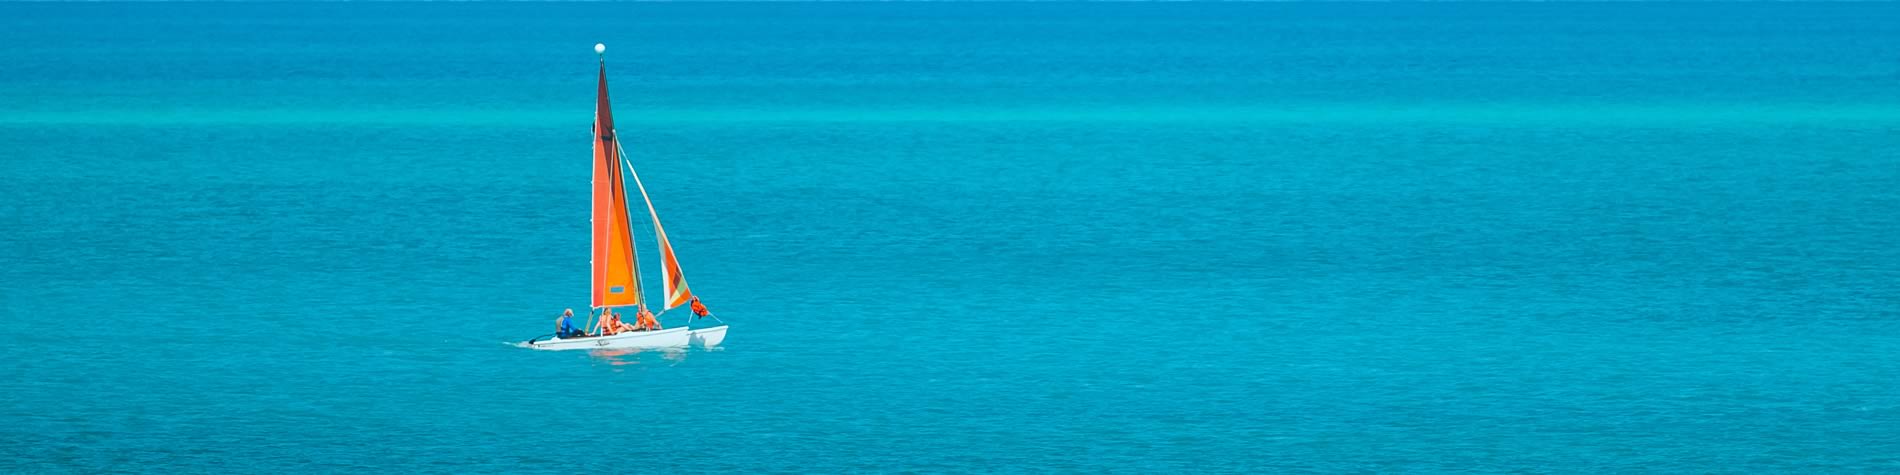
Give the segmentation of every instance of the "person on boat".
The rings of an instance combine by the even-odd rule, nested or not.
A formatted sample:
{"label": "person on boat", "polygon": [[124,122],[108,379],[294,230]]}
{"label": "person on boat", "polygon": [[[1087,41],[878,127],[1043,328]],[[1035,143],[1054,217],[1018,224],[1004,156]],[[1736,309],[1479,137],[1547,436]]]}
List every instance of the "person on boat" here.
{"label": "person on boat", "polygon": [[602,329],[603,335],[610,335],[627,332],[638,331],[637,325],[630,325],[622,320],[621,316],[617,313],[609,310],[606,317],[602,320]]}
{"label": "person on boat", "polygon": [[585,336],[585,332],[573,324],[572,319],[573,313],[571,309],[566,309],[561,317],[557,318],[557,329],[556,336],[559,338],[571,338]]}
{"label": "person on boat", "polygon": [[625,325],[619,319],[618,315],[609,308],[603,311],[598,328],[598,335],[603,336],[607,336],[616,334],[621,331]]}
{"label": "person on boat", "polygon": [[640,308],[640,313],[633,315],[633,325],[627,325],[627,321],[619,321],[619,331],[623,331],[623,333],[629,333],[629,331],[643,331],[640,328],[640,315],[646,314],[646,308]]}
{"label": "person on boat", "polygon": [[642,306],[636,315],[636,322],[634,326],[634,330],[639,331],[649,331],[662,329],[654,315],[646,308]]}
{"label": "person on boat", "polygon": [[703,318],[710,315],[709,309],[695,296],[691,300],[691,311],[698,318]]}

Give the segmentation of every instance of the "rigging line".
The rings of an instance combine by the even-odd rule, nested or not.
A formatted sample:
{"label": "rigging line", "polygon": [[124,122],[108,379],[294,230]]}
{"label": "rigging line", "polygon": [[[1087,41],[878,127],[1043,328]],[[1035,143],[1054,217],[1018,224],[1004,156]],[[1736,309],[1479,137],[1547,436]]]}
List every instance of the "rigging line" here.
{"label": "rigging line", "polygon": [[[627,156],[623,146],[620,142],[616,133],[614,141],[614,145],[616,150],[616,154],[620,160],[622,166],[634,179],[638,188],[642,195],[643,201],[649,209],[650,215],[654,225],[654,239],[657,244],[661,240],[657,215],[647,194],[643,184]],[[667,306],[670,295],[665,295],[668,289],[666,287],[669,276],[667,275],[668,270],[665,261],[665,257],[663,253],[659,256],[661,260],[659,267],[662,273],[662,300],[659,306],[663,309],[662,313],[669,308]],[[643,307],[647,297],[644,294],[644,288],[642,285],[642,297]],[[631,210],[628,210],[628,214],[631,215]],[[632,232],[629,228],[630,238]],[[637,280],[639,277],[636,272]],[[622,180],[623,184],[624,189],[624,180]],[[657,321],[657,313],[655,317]]]}
{"label": "rigging line", "polygon": [[[640,306],[644,308],[648,299],[644,292],[644,283],[639,271],[637,246],[634,242],[634,237],[631,223],[632,219],[630,210],[626,210],[622,217],[628,223],[626,227],[630,254],[633,264],[633,276],[635,280],[636,293],[639,294]],[[631,163],[627,160],[624,148],[621,144],[617,131],[612,131],[614,152],[621,165],[627,169],[631,170]],[[625,202],[624,177],[620,182],[620,199]]]}
{"label": "rigging line", "polygon": [[635,180],[636,186],[649,210],[650,219],[653,226],[655,243],[663,244],[660,257],[660,268],[662,275],[662,299],[660,303],[663,312],[672,308],[671,303],[673,297],[672,292],[676,288],[669,288],[675,280],[679,281],[684,288],[683,270],[680,270],[676,259],[671,267],[667,265],[666,253],[671,251],[670,240],[664,240],[656,208],[652,202],[642,180],[628,158],[623,146],[618,140],[616,135],[615,144],[616,150],[624,168]]}

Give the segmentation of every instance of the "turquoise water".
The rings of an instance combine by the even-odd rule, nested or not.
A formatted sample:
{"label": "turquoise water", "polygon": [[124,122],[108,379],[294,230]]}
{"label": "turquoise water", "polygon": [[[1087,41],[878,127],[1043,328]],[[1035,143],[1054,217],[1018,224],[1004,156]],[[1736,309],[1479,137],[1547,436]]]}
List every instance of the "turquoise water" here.
{"label": "turquoise water", "polygon": [[[0,360],[0,472],[759,472],[1233,472],[1886,472],[1900,463],[1900,52],[1900,4],[233,4],[0,4]],[[596,43],[605,41],[621,132],[663,216],[692,286],[733,328],[723,350],[616,354],[533,352],[504,344],[549,332],[554,314],[587,299],[587,168]]]}

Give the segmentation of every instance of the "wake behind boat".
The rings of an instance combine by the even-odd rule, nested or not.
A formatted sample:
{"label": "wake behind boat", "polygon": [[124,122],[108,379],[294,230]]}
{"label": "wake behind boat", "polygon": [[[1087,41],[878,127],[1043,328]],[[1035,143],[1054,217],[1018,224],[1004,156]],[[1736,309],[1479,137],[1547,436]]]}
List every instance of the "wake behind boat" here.
{"label": "wake behind boat", "polygon": [[[592,182],[591,309],[587,326],[574,326],[571,310],[557,320],[557,331],[550,339],[535,338],[524,343],[531,348],[545,350],[684,347],[691,345],[710,347],[720,345],[728,328],[723,322],[711,327],[689,328],[691,321],[704,317],[718,321],[689,289],[651,200],[625,154],[613,125],[605,73],[604,44],[596,44],[595,51],[601,55],[594,129]],[[657,315],[649,311],[639,270],[624,178],[630,174],[648,209],[659,253],[662,289],[661,310]],[[693,315],[681,327],[663,328],[658,319],[669,310],[689,303]],[[636,307],[635,323],[629,325],[621,320],[617,308]]]}

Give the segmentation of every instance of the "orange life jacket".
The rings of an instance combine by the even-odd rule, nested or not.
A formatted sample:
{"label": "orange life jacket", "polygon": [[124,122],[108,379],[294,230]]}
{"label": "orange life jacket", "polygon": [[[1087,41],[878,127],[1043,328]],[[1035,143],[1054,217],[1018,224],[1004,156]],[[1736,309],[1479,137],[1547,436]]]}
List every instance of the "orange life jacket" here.
{"label": "orange life jacket", "polygon": [[617,333],[620,325],[620,321],[617,314],[607,313],[603,318],[600,326],[602,335],[612,335]]}

